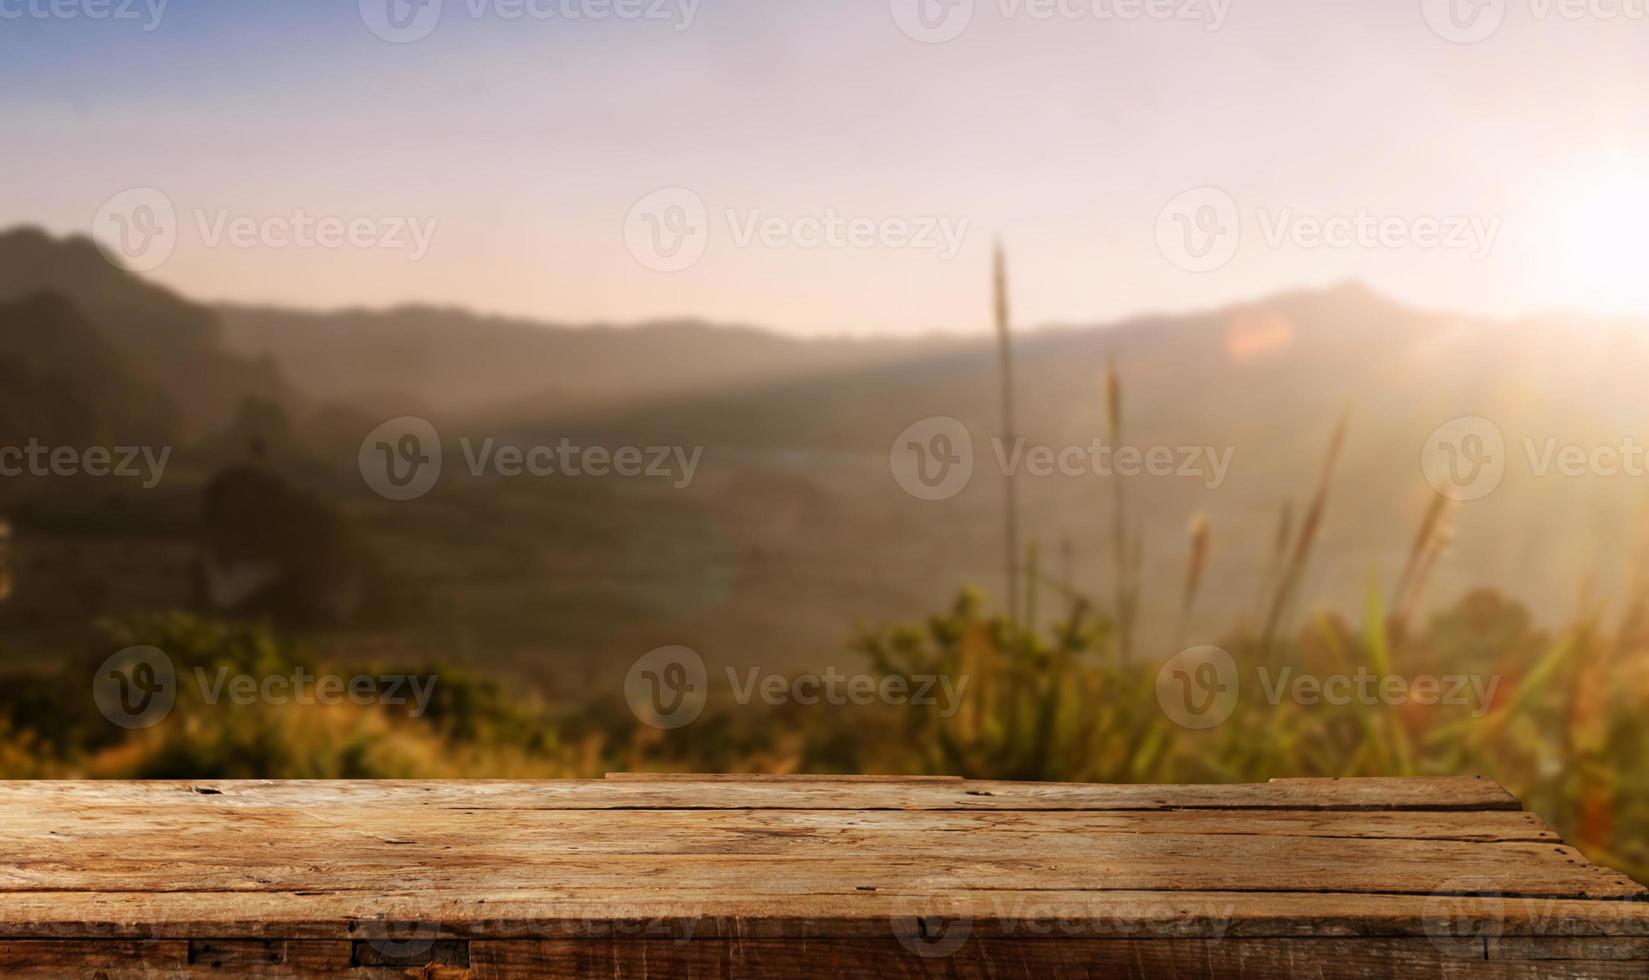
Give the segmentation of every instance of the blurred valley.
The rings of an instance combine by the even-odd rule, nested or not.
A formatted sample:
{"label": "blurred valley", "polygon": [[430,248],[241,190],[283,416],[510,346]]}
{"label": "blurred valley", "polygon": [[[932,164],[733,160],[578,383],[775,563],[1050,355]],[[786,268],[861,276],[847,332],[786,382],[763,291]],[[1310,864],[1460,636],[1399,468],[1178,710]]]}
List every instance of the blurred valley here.
{"label": "blurred valley", "polygon": [[[424,307],[327,313],[199,304],[110,265],[90,241],[21,229],[0,235],[0,444],[175,446],[161,480],[30,477],[0,481],[0,514],[11,524],[0,658],[22,665],[86,643],[95,618],[177,608],[270,620],[332,654],[410,662],[435,659],[504,672],[559,702],[609,690],[637,654],[664,644],[687,644],[711,663],[812,670],[857,659],[845,646],[855,625],[921,618],[967,584],[1002,593],[1001,482],[990,440],[1000,427],[995,339],[972,333],[918,340],[798,340],[750,326],[681,321],[622,326],[544,324]],[[1561,316],[1508,322],[1406,308],[1355,284],[1269,297],[1200,315],[1024,329],[1015,339],[1021,432],[1032,445],[1086,446],[1106,432],[1103,375],[1114,360],[1123,390],[1127,444],[1229,450],[1229,473],[1128,479],[1145,547],[1141,647],[1157,660],[1179,648],[1178,597],[1191,515],[1205,514],[1213,546],[1189,640],[1207,639],[1254,614],[1279,512],[1309,496],[1337,419],[1348,414],[1348,436],[1298,610],[1358,608],[1370,576],[1395,580],[1433,493],[1419,463],[1428,433],[1460,415],[1494,418],[1511,455],[1503,485],[1486,498],[1460,504],[1427,597],[1442,606],[1483,585],[1529,605],[1538,622],[1561,622],[1586,594],[1607,598],[1625,591],[1642,523],[1642,478],[1536,478],[1525,462],[1523,444],[1617,445],[1649,417],[1649,324]],[[1025,542],[1036,544],[1042,573],[1062,587],[1108,592],[1111,480],[1095,476],[1020,477]],[[471,476],[459,439],[496,444],[703,447],[702,463],[684,489],[666,480]],[[912,498],[890,476],[889,450],[900,431],[929,415],[960,418],[974,435],[978,466],[965,492],[939,503]],[[441,483],[419,500],[386,501],[364,484],[356,462],[363,437],[387,418],[428,418],[446,445]],[[957,290],[979,291],[984,321],[986,275],[958,267]]]}

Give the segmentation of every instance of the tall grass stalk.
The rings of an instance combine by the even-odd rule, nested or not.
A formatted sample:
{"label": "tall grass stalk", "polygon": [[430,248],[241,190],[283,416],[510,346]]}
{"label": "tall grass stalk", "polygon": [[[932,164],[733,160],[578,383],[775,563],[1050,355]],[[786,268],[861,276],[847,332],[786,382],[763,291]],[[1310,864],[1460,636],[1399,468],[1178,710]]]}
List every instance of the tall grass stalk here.
{"label": "tall grass stalk", "polygon": [[[1143,560],[1143,532],[1129,527],[1127,489],[1122,478],[1113,473],[1111,480],[1113,495],[1112,518],[1112,546],[1115,599],[1115,615],[1118,639],[1117,650],[1123,662],[1131,662],[1138,617],[1139,575]],[[1113,356],[1108,362],[1105,378],[1105,400],[1109,442],[1114,449],[1121,447],[1123,435],[1123,400],[1119,373]]]}
{"label": "tall grass stalk", "polygon": [[1182,596],[1179,630],[1176,645],[1183,646],[1188,633],[1197,595],[1207,566],[1210,542],[1210,524],[1206,515],[1199,513],[1193,517],[1189,529],[1189,552],[1187,574]]}
{"label": "tall grass stalk", "polygon": [[1284,617],[1303,581],[1305,569],[1325,515],[1334,471],[1344,443],[1350,414],[1344,413],[1340,418],[1333,432],[1312,498],[1292,551],[1280,575],[1261,635],[1261,651],[1269,651]]}
{"label": "tall grass stalk", "polygon": [[[999,361],[1001,390],[1002,436],[1005,445],[1012,446],[1015,441],[1015,396],[1009,302],[1005,253],[999,240],[995,245],[993,260],[993,313],[999,344]],[[1016,631],[1020,620],[1020,584],[1018,580],[1019,538],[1017,490],[1013,472],[1004,472],[1005,518],[1005,576],[1007,592],[1009,622]]]}
{"label": "tall grass stalk", "polygon": [[1256,601],[1255,616],[1263,622],[1267,609],[1268,600],[1275,590],[1277,581],[1285,565],[1289,545],[1292,539],[1292,531],[1294,506],[1292,501],[1284,501],[1281,507],[1278,521],[1274,535],[1271,552],[1262,575]]}
{"label": "tall grass stalk", "polygon": [[1454,500],[1437,493],[1426,510],[1395,592],[1395,606],[1391,621],[1392,632],[1399,637],[1403,635],[1417,612],[1421,597],[1433,567],[1452,536],[1453,524]]}

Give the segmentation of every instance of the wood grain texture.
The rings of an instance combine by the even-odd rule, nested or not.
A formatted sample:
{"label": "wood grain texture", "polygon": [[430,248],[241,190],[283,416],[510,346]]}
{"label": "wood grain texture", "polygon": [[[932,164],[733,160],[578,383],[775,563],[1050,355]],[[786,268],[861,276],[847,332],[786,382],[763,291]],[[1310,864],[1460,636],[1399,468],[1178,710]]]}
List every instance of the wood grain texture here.
{"label": "wood grain texture", "polygon": [[889,978],[1099,977],[1150,980],[1166,977],[1349,977],[1412,980],[1473,977],[1536,978],[1579,976],[1599,978],[1642,978],[1649,963],[1618,960],[1510,961],[1446,955],[1424,941],[1393,939],[1365,940],[1224,940],[1082,939],[1059,942],[970,939],[945,955],[924,955],[891,940],[758,941],[676,944],[653,942],[623,944],[559,941],[476,944],[475,978],[537,976],[709,977],[746,976],[807,980],[823,976],[877,980]]}
{"label": "wood grain texture", "polygon": [[32,941],[0,943],[0,967],[10,979],[49,980],[78,976],[123,980],[216,977],[264,977],[459,980],[511,980],[522,977],[600,977],[651,978],[737,977],[807,980],[825,976],[874,980],[904,978],[1088,977],[1148,980],[1163,977],[1313,977],[1412,980],[1475,978],[1644,978],[1649,960],[1619,958],[1502,959],[1482,954],[1446,953],[1419,939],[1229,939],[1225,940],[1077,939],[1054,942],[1025,939],[968,939],[941,954],[893,939],[714,940],[677,943],[654,941],[522,940],[473,942],[467,967],[432,961],[415,967],[364,965],[352,958],[350,944],[288,940],[274,950],[262,944],[238,958],[229,943],[220,944],[223,958],[192,957],[177,943],[107,943]]}
{"label": "wood grain texture", "polygon": [[1494,783],[1479,779],[1282,780],[1247,786],[1084,786],[891,777],[762,778],[683,775],[563,782],[52,782],[0,784],[0,976],[524,976],[590,973],[625,976],[1241,976],[1307,971],[1320,976],[1649,976],[1649,889],[1584,858]]}
{"label": "wood grain texture", "polygon": [[120,801],[156,804],[267,807],[354,805],[392,808],[594,810],[639,809],[1034,810],[1304,809],[1309,810],[1518,810],[1518,801],[1492,781],[1480,778],[1274,780],[1269,783],[1177,786],[1023,783],[984,781],[878,778],[847,786],[837,779],[681,777],[673,779],[615,780],[410,782],[406,781],[340,781],[146,782],[45,781],[13,784],[0,794],[0,816],[14,807],[85,807]]}

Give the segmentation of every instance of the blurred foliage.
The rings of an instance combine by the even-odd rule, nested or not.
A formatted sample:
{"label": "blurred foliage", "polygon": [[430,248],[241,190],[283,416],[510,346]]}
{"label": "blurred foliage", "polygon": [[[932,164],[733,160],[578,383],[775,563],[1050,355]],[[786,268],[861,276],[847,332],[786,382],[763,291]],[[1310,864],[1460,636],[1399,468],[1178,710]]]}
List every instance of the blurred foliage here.
{"label": "blurred foliage", "polygon": [[296,486],[266,466],[237,463],[218,472],[206,486],[202,512],[202,560],[199,572],[201,597],[205,606],[226,612],[271,616],[284,625],[303,626],[344,623],[386,602],[384,576],[379,561],[359,530],[330,500]]}
{"label": "blurred foliage", "polygon": [[[260,625],[212,620],[183,612],[101,624],[97,649],[51,673],[15,673],[0,683],[0,776],[13,778],[375,778],[564,773],[575,767],[573,757],[556,740],[533,705],[504,690],[497,682],[435,664],[412,670],[371,665],[323,665]],[[177,675],[177,702],[163,722],[147,729],[127,730],[102,717],[91,695],[91,679],[109,651],[148,645],[166,652]],[[409,704],[303,703],[294,698],[241,705],[222,693],[210,704],[204,692],[219,687],[219,676],[290,677],[300,668],[306,676],[372,677],[377,681],[370,694],[391,693],[381,679],[411,675],[430,685],[431,698],[421,715]],[[404,685],[394,692],[408,698]]]}
{"label": "blurred foliage", "polygon": [[[1068,597],[1059,619],[1042,629],[1016,628],[971,591],[924,623],[867,631],[855,642],[876,677],[967,679],[958,703],[816,706],[716,705],[687,729],[665,732],[639,724],[618,697],[560,716],[491,680],[447,667],[402,668],[321,664],[260,626],[171,614],[103,624],[98,648],[58,672],[13,675],[0,688],[0,777],[197,778],[593,777],[610,770],[955,774],[976,778],[1159,783],[1262,781],[1271,777],[1483,774],[1497,779],[1592,858],[1649,879],[1649,658],[1631,627],[1608,632],[1586,617],[1550,636],[1535,629],[1525,609],[1490,592],[1472,593],[1406,635],[1394,631],[1371,584],[1368,621],[1359,627],[1325,616],[1265,651],[1254,631],[1239,629],[1222,642],[1239,665],[1243,694],[1226,723],[1202,732],[1175,724],[1156,696],[1159,665],[1122,657],[1114,623],[1081,597]],[[289,676],[297,668],[346,676],[408,674],[436,678],[427,712],[415,718],[404,705],[204,704],[194,672]],[[1266,697],[1253,672],[1267,663],[1287,662],[1297,674],[1456,675],[1462,662],[1499,683],[1489,704],[1298,703]],[[86,682],[108,651],[137,644],[167,650],[180,678],[178,703],[164,724],[136,732],[117,727],[99,715]]]}
{"label": "blurred foliage", "polygon": [[[1491,592],[1475,592],[1431,617],[1424,628],[1404,637],[1394,632],[1372,584],[1367,621],[1358,628],[1326,615],[1290,640],[1263,651],[1258,638],[1241,629],[1221,642],[1238,664],[1242,694],[1229,721],[1204,732],[1179,726],[1164,713],[1157,700],[1158,663],[1127,663],[1117,652],[1111,628],[1076,600],[1065,620],[1043,631],[1012,635],[1003,619],[984,615],[977,598],[966,594],[951,611],[918,628],[902,627],[867,636],[862,644],[879,670],[911,676],[940,673],[972,678],[963,709],[944,719],[940,707],[907,706],[891,714],[891,730],[874,732],[855,720],[856,740],[830,743],[850,751],[798,759],[798,768],[963,774],[967,776],[1068,781],[1183,783],[1257,781],[1278,777],[1487,775],[1499,781],[1591,858],[1649,880],[1649,648],[1628,627],[1606,633],[1593,616],[1579,619],[1552,636],[1534,629],[1526,609]],[[1268,699],[1255,669],[1265,663],[1288,663],[1296,676],[1452,677],[1470,675],[1494,693],[1487,704],[1382,703],[1380,699],[1351,698],[1345,705]]]}

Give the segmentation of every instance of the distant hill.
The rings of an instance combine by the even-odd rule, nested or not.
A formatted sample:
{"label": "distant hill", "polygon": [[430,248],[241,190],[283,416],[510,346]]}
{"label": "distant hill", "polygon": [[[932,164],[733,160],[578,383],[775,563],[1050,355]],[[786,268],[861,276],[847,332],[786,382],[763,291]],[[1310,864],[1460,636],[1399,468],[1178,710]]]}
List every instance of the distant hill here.
{"label": "distant hill", "polygon": [[822,374],[914,357],[945,342],[824,340],[805,341],[758,329],[685,320],[616,327],[607,325],[569,326],[479,315],[464,310],[411,306],[382,311],[300,312],[274,308],[219,305],[226,344],[244,357],[269,357],[308,399],[392,412],[422,411],[438,415],[512,415],[586,414],[642,402]]}
{"label": "distant hill", "polygon": [[[665,639],[802,660],[832,646],[854,620],[921,616],[966,581],[1001,591],[1001,482],[991,441],[1000,419],[995,338],[807,341],[746,327],[679,322],[577,328],[422,307],[329,313],[192,304],[107,265],[88,242],[0,235],[0,293],[50,279],[132,366],[195,418],[230,417],[231,397],[267,385],[327,424],[296,429],[392,550],[392,567],[415,570],[434,595],[474,611],[479,649],[610,653]],[[1188,519],[1203,512],[1212,526],[1213,552],[1198,620],[1219,628],[1253,607],[1279,511],[1308,498],[1337,418],[1349,413],[1349,434],[1304,594],[1337,610],[1359,608],[1371,575],[1390,587],[1403,567],[1419,519],[1435,498],[1420,462],[1430,432],[1462,415],[1490,418],[1506,438],[1507,475],[1492,495],[1454,508],[1452,542],[1432,581],[1436,602],[1488,585],[1528,603],[1545,622],[1568,616],[1583,582],[1599,597],[1620,597],[1649,528],[1649,476],[1542,476],[1529,463],[1530,448],[1649,446],[1649,323],[1560,315],[1504,320],[1411,308],[1354,283],[1266,297],[1200,313],[1017,331],[1018,430],[1036,445],[1083,448],[1105,434],[1104,373],[1113,361],[1123,384],[1123,441],[1138,447],[1208,447],[1230,457],[1225,479],[1138,476],[1127,481],[1132,516],[1145,528],[1146,623],[1166,635],[1176,625]],[[467,479],[450,444],[451,473],[424,503],[382,512],[357,478],[354,455],[363,435],[385,417],[426,413],[446,438],[706,448],[691,488],[612,481]],[[1102,595],[1109,589],[1111,478],[1079,475],[1019,478],[1025,540],[1039,543],[1044,574]],[[936,414],[963,420],[975,439],[976,474],[959,496],[932,504],[904,494],[889,473],[889,448],[907,425]],[[26,345],[13,346],[12,384],[47,401],[64,390],[15,357]],[[71,347],[96,348],[67,311],[30,315],[62,327]],[[144,403],[130,379],[111,382],[122,403]],[[522,621],[507,640],[484,632],[513,615]],[[33,256],[33,275],[3,261],[6,253]],[[90,363],[121,364],[106,350]]]}
{"label": "distant hill", "polygon": [[55,238],[35,228],[22,228],[0,233],[0,301],[15,300],[48,290],[69,298],[76,308],[151,381],[164,386],[177,406],[181,431],[187,436],[196,436],[226,424],[241,401],[248,396],[287,402],[291,397],[274,365],[234,354],[222,346],[219,323],[214,312],[110,264],[90,239],[82,237]]}
{"label": "distant hill", "polygon": [[17,301],[0,303],[0,445],[25,446],[32,438],[47,446],[128,445],[166,444],[176,437],[177,409],[163,388],[145,378],[128,354],[109,341],[66,297],[52,292],[41,292]]}
{"label": "distant hill", "polygon": [[[1545,622],[1568,616],[1586,587],[1602,599],[1622,597],[1649,538],[1649,455],[1618,475],[1542,473],[1531,456],[1556,446],[1578,449],[1649,447],[1649,322],[1558,314],[1510,320],[1415,309],[1355,284],[1277,295],[1193,315],[1140,317],[1109,325],[1023,331],[1016,342],[1020,434],[1045,447],[1084,447],[1105,433],[1104,372],[1114,360],[1123,389],[1124,441],[1136,447],[1210,447],[1231,457],[1225,480],[1139,476],[1127,480],[1134,515],[1145,529],[1149,611],[1160,625],[1173,622],[1190,516],[1204,512],[1214,526],[1214,557],[1203,605],[1210,623],[1224,622],[1253,603],[1279,513],[1291,501],[1297,518],[1317,478],[1336,420],[1349,417],[1348,438],[1334,482],[1306,594],[1339,610],[1359,607],[1372,574],[1390,588],[1401,570],[1421,516],[1436,495],[1422,471],[1422,449],[1435,429],[1465,415],[1487,417],[1504,436],[1506,472],[1494,493],[1454,508],[1452,544],[1435,572],[1432,594],[1442,601],[1482,585],[1498,588],[1529,604]],[[740,501],[720,526],[755,555],[793,557],[784,568],[824,595],[823,577],[879,582],[886,593],[968,580],[999,588],[1001,480],[990,440],[1000,428],[994,343],[982,340],[800,378],[666,397],[595,416],[510,419],[517,441],[551,440],[567,433],[588,442],[707,446],[706,471],[739,473],[726,490]],[[1039,542],[1047,574],[1063,575],[1067,540],[1074,580],[1103,590],[1110,574],[1108,538],[1113,481],[1097,476],[1020,476],[1025,537]],[[888,478],[887,452],[904,426],[936,414],[961,419],[975,437],[976,475],[960,496],[934,505],[909,499]]]}

